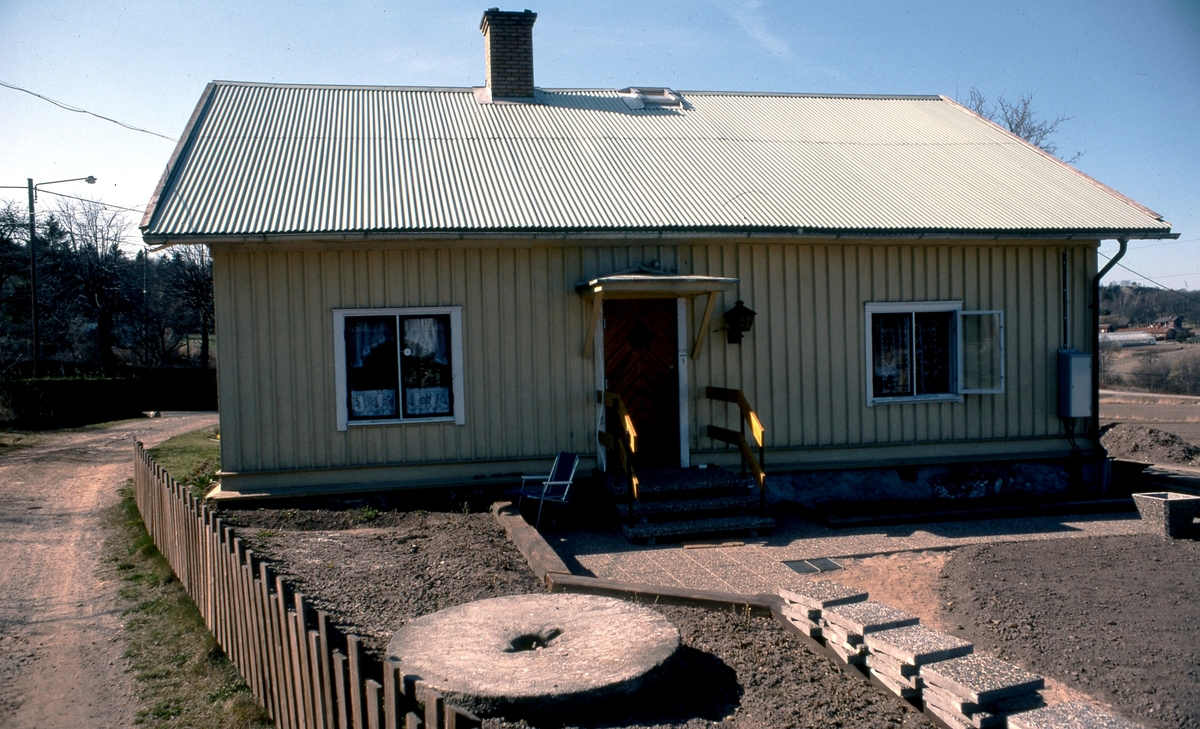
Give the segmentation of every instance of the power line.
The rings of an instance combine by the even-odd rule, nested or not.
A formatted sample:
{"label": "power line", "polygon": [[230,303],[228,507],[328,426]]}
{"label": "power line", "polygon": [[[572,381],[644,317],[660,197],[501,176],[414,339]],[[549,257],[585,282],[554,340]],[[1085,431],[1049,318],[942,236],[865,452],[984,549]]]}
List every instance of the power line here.
{"label": "power line", "polygon": [[1189,272],[1191,273],[1178,274],[1160,275],[1161,278],[1184,277],[1189,276],[1200,275],[1200,272]]}
{"label": "power line", "polygon": [[21,87],[0,80],[0,85],[15,90],[29,94],[68,111],[85,114],[113,123],[130,130],[156,136],[171,142],[175,142],[179,140],[149,130],[133,126],[88,110],[76,107],[50,98]]}
{"label": "power line", "polygon": [[137,213],[144,214],[145,210],[114,205],[84,198],[67,194],[59,193],[43,189],[39,189],[38,194],[49,194],[61,197],[68,198],[108,208]]}
{"label": "power line", "polygon": [[1200,241],[1200,238],[1194,238],[1192,239],[1179,239],[1162,242],[1146,245],[1138,245],[1134,250],[1139,251],[1167,245],[1174,245],[1184,243],[1192,243]]}
{"label": "power line", "polygon": [[[1200,304],[1200,300],[1169,287],[1134,270],[1118,262],[1116,265],[1135,275],[1140,277],[1166,291],[1173,293],[1194,303]],[[1111,257],[1097,251],[1098,254],[1106,259],[1112,261]]]}

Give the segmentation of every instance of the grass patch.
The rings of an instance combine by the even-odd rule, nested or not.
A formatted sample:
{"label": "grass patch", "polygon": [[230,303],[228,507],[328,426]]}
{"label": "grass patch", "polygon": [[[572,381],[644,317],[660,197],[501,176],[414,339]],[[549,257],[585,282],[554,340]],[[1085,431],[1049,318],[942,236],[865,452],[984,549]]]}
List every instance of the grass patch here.
{"label": "grass patch", "polygon": [[121,582],[120,594],[126,604],[124,636],[130,668],[136,679],[139,704],[135,722],[145,726],[244,729],[274,726],[265,712],[256,702],[236,670],[205,626],[200,614],[147,533],[135,503],[130,486],[122,489],[120,503],[111,508],[106,516],[112,533],[105,570]]}
{"label": "grass patch", "polygon": [[[235,668],[208,631],[197,609],[146,531],[129,485],[121,493],[121,501],[105,515],[111,529],[106,566],[110,577],[121,581],[120,593],[126,605],[124,636],[131,668],[136,678],[139,703],[136,722],[146,726],[245,729],[274,726],[252,695]],[[196,493],[208,489],[220,465],[216,428],[205,428],[170,439],[149,453],[172,474]]]}
{"label": "grass patch", "polygon": [[37,444],[43,439],[38,435],[30,432],[18,431],[2,431],[0,434],[0,453],[10,449],[29,447]]}
{"label": "grass patch", "polygon": [[351,520],[357,524],[363,524],[373,522],[381,513],[372,506],[368,505],[351,511]]}
{"label": "grass patch", "polygon": [[214,426],[175,436],[156,447],[148,450],[149,455],[162,466],[180,483],[189,489],[193,495],[201,497],[208,491],[216,480],[216,474],[220,469],[220,454],[219,429]]}

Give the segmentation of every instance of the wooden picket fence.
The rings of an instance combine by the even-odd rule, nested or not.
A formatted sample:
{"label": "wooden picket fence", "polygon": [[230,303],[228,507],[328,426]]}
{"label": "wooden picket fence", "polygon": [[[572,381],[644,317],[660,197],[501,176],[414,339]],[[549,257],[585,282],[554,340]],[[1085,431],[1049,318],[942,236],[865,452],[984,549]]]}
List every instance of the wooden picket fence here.
{"label": "wooden picket fence", "polygon": [[150,536],[194,601],[210,631],[237,669],[256,698],[281,729],[466,729],[482,725],[478,717],[446,704],[442,697],[402,673],[392,661],[381,662],[363,650],[360,637],[340,633],[323,611],[316,610],[294,588],[251,551],[207,504],[190,494],[147,454],[141,443],[135,443],[134,484],[136,502]]}

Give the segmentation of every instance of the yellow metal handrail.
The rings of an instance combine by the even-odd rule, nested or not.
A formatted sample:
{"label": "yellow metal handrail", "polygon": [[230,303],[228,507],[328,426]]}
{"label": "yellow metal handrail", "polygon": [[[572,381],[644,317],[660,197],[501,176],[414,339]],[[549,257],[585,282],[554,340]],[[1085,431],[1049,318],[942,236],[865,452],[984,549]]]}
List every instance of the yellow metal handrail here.
{"label": "yellow metal handrail", "polygon": [[[737,404],[741,415],[740,432],[709,425],[707,430],[710,438],[737,446],[742,456],[743,474],[748,469],[754,476],[760,491],[760,495],[765,494],[765,472],[762,467],[762,463],[765,459],[764,435],[765,431],[759,418],[741,391],[736,389],[720,388],[708,386],[706,390],[706,398]],[[750,426],[752,436],[760,451],[757,459],[745,435],[746,425]]]}
{"label": "yellow metal handrail", "polygon": [[630,485],[630,501],[639,499],[638,487],[639,482],[632,464],[632,457],[637,447],[637,432],[623,400],[618,394],[608,391],[597,391],[598,399],[605,407],[615,411],[616,418],[606,418],[606,432],[598,434],[602,445],[616,453],[622,472]]}

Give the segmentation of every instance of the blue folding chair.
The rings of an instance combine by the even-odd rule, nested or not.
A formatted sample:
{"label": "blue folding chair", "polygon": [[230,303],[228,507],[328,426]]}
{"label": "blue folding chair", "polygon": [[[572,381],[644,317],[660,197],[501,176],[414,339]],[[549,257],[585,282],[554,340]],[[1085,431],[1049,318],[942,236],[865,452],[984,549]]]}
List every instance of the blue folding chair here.
{"label": "blue folding chair", "polygon": [[[523,476],[518,505],[518,510],[526,497],[540,502],[534,528],[539,527],[543,507],[547,501],[565,504],[568,502],[569,491],[579,462],[579,455],[567,452],[560,452],[556,458],[549,475]],[[535,485],[529,486],[530,481]]]}

